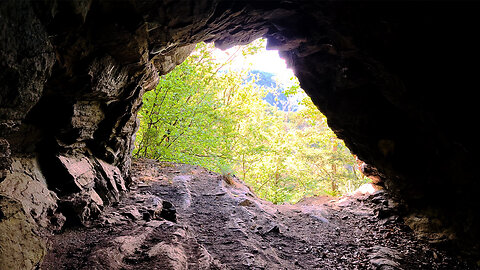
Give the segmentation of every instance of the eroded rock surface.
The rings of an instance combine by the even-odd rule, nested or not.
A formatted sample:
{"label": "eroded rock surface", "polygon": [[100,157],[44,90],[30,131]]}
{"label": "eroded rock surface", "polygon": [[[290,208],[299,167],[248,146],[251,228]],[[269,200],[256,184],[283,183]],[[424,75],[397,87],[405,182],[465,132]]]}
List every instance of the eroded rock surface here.
{"label": "eroded rock surface", "polygon": [[46,240],[41,236],[37,226],[38,226],[28,213],[26,213],[21,202],[0,195],[0,269],[33,269],[38,267],[39,263],[46,254]]}
{"label": "eroded rock surface", "polygon": [[378,191],[370,195],[357,194],[340,198],[330,198],[310,199],[295,205],[276,205],[259,199],[238,179],[233,179],[233,185],[227,184],[222,176],[195,166],[143,160],[134,163],[133,177],[135,186],[118,205],[106,208],[94,226],[90,228],[70,229],[51,238],[49,242],[49,250],[41,269],[243,269],[247,270],[256,269],[385,269],[478,269],[459,260],[451,253],[416,239],[413,233],[401,220],[384,191]]}
{"label": "eroded rock surface", "polygon": [[[295,71],[301,85],[328,119],[329,125],[354,153],[371,166],[400,204],[412,227],[428,240],[449,242],[477,261],[480,256],[480,202],[477,193],[480,188],[477,169],[479,144],[473,128],[477,120],[476,90],[480,45],[476,36],[480,4],[473,2],[454,2],[408,1],[396,2],[279,0],[275,1],[187,0],[177,1],[106,1],[102,0],[46,1],[8,0],[0,3],[0,182],[15,173],[14,163],[24,158],[33,160],[29,164],[37,164],[48,189],[58,197],[57,205],[67,224],[81,223],[88,225],[101,214],[103,208],[119,199],[124,186],[128,186],[131,154],[142,95],[156,85],[160,75],[168,72],[184,60],[198,41],[214,42],[220,48],[246,43],[260,36],[268,38],[268,48],[277,49]],[[15,187],[11,186],[3,196],[17,199],[27,206],[31,198],[10,193]],[[26,212],[40,223],[43,210],[37,209],[35,213]],[[38,169],[32,165],[22,176],[21,184],[31,179],[27,172]],[[87,168],[81,175],[73,164]],[[51,195],[43,204],[50,204]]]}

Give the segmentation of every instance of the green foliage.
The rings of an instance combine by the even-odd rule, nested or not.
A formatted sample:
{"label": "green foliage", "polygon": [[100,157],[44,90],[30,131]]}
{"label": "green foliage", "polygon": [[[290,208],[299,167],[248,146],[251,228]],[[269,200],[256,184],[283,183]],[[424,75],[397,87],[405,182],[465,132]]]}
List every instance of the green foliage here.
{"label": "green foliage", "polygon": [[[255,84],[255,78],[248,79],[248,70],[239,71],[234,70],[224,71],[235,58],[254,54],[264,45],[261,41],[250,45],[241,47],[224,62],[215,61],[212,54],[213,46],[202,43],[198,44],[194,53],[170,73],[162,77],[156,89],[145,94],[143,100],[144,104],[139,114],[140,120],[140,129],[137,135],[134,156],[199,165],[224,174],[235,174],[249,184],[259,196],[275,203],[295,202],[307,195],[336,195],[353,190],[367,181],[356,169],[355,159],[344,145],[327,126],[326,119],[305,94],[301,103],[302,109],[296,112],[288,112],[280,111],[263,100],[268,90]],[[301,95],[299,82],[292,78],[296,82],[283,93],[288,96]]]}

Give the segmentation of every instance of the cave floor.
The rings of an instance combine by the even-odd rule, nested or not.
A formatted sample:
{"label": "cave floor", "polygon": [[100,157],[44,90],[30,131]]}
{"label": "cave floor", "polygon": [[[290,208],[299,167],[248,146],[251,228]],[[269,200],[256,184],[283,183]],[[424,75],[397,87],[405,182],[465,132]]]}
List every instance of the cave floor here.
{"label": "cave floor", "polygon": [[403,224],[383,191],[378,191],[370,195],[359,194],[340,198],[319,197],[309,199],[294,205],[274,205],[258,198],[238,179],[231,185],[226,183],[222,176],[199,167],[181,164],[161,163],[149,160],[137,160],[133,165],[132,172],[133,184],[129,193],[117,204],[107,207],[98,220],[89,227],[75,227],[69,228],[49,239],[49,250],[40,269],[267,269],[472,269],[477,269],[459,260],[446,251],[415,238],[413,232]]}

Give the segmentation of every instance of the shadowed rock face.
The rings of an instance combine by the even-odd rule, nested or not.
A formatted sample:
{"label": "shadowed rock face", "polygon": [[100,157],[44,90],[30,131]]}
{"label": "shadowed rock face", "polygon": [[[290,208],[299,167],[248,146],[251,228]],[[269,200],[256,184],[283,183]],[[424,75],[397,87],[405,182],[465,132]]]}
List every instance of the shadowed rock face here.
{"label": "shadowed rock face", "polygon": [[[89,0],[65,1],[12,1],[0,3],[0,159],[0,188],[2,195],[23,202],[24,207],[37,209],[33,219],[41,221],[39,227],[50,231],[59,227],[58,221],[89,223],[106,205],[117,200],[128,185],[131,153],[137,124],[136,114],[140,107],[142,94],[155,86],[161,74],[167,73],[184,60],[198,41],[214,42],[221,48],[247,43],[261,36],[268,38],[268,48],[279,50],[295,72],[303,87],[327,118],[331,127],[362,160],[376,167],[390,193],[399,201],[408,223],[425,237],[435,236],[436,241],[448,239],[460,244],[467,253],[478,254],[480,236],[479,203],[476,193],[480,186],[476,170],[478,145],[474,131],[477,116],[475,103],[477,79],[478,43],[475,38],[479,6],[474,3],[406,3],[295,1],[111,1]],[[33,204],[12,186],[13,177],[21,177],[15,163],[26,166],[24,177],[45,189]],[[38,177],[29,176],[28,170],[38,171]]]}

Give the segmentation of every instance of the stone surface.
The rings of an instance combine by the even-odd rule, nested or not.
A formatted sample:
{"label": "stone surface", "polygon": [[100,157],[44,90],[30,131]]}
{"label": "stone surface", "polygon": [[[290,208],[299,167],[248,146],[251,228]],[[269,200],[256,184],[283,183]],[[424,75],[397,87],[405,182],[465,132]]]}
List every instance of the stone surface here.
{"label": "stone surface", "polygon": [[46,242],[44,238],[40,236],[37,230],[37,225],[33,219],[25,211],[21,202],[7,197],[0,193],[0,269],[4,270],[15,269],[33,269],[37,267],[46,253]]}
{"label": "stone surface", "polygon": [[57,198],[55,193],[49,190],[35,158],[16,158],[12,163],[12,172],[8,174],[4,181],[0,185],[0,194],[7,194],[10,198],[18,200],[22,205],[25,212],[33,218],[39,226],[54,231],[60,230],[66,218],[58,211]]}
{"label": "stone surface", "polygon": [[6,139],[0,138],[0,182],[2,182],[5,178],[10,171],[11,173],[12,167],[12,161],[10,157],[11,153],[8,141]]}
{"label": "stone surface", "polygon": [[[141,105],[141,96],[156,84],[160,74],[165,74],[186,57],[196,42],[203,41],[213,42],[222,48],[245,43],[262,36],[268,38],[268,47],[279,50],[319,109],[327,116],[329,125],[354,153],[367,163],[399,203],[404,214],[433,220],[444,229],[452,232],[452,243],[469,255],[480,257],[480,225],[477,172],[479,144],[473,129],[476,118],[476,91],[479,54],[476,36],[480,6],[475,2],[461,3],[405,2],[387,3],[356,1],[229,1],[225,0],[179,1],[126,1],[116,2],[99,0],[53,1],[8,0],[0,2],[0,70],[0,148],[6,151],[0,155],[0,180],[6,178],[17,158],[35,154],[47,185],[65,204],[59,208],[68,219],[87,220],[95,217],[101,209],[100,197],[104,205],[119,199],[123,186],[120,179],[128,186],[134,134],[138,126],[136,115]],[[82,161],[86,157],[92,171],[76,178],[59,161],[60,156]],[[90,175],[96,176],[94,190],[81,186],[91,184]]]}
{"label": "stone surface", "polygon": [[[202,270],[213,269],[249,270],[254,269],[288,270],[313,269],[381,269],[385,270],[436,269],[479,269],[474,265],[465,263],[458,259],[455,254],[439,248],[415,238],[414,233],[399,220],[386,223],[380,222],[382,217],[376,216],[377,209],[385,208],[386,193],[382,192],[372,195],[356,193],[342,198],[326,197],[315,197],[298,204],[275,205],[257,198],[242,181],[232,176],[235,185],[227,184],[220,175],[196,166],[182,164],[160,163],[153,160],[137,160],[133,165],[132,177],[134,189],[115,205],[105,207],[98,220],[89,228],[69,229],[50,238],[50,248],[42,265],[42,269],[194,269]],[[161,214],[154,219],[149,218],[150,211],[161,201],[164,206],[168,204],[175,206],[176,222]]]}

